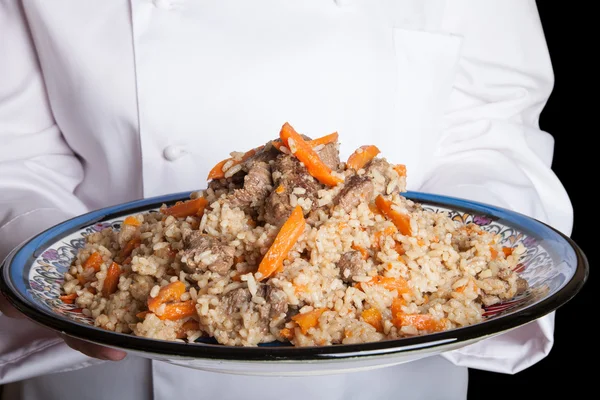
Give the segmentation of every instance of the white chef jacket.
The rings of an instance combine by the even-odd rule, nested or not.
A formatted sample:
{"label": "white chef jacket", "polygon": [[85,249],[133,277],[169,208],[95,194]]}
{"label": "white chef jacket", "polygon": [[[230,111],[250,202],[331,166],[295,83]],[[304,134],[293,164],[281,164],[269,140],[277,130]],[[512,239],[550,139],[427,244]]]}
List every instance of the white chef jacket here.
{"label": "white chef jacket", "polygon": [[[567,193],[550,168],[554,143],[552,137],[539,129],[538,118],[552,90],[553,72],[534,0],[251,0],[80,0],[1,0],[0,5],[0,258],[23,240],[49,226],[86,211],[139,198],[205,187],[208,170],[231,151],[244,151],[275,137],[286,120],[302,133],[315,137],[339,131],[342,159],[361,144],[376,144],[390,161],[407,164],[409,189],[468,198],[506,207],[537,218],[570,235],[573,213]],[[25,320],[11,320],[0,314],[0,384],[4,384],[4,399],[168,399],[172,398],[225,399],[390,399],[394,398],[465,399],[468,367],[513,374],[541,360],[553,347],[553,314],[513,331],[452,352],[401,365],[367,372],[303,378],[251,377],[209,373],[131,356],[119,363],[95,361],[67,347],[53,332]]]}

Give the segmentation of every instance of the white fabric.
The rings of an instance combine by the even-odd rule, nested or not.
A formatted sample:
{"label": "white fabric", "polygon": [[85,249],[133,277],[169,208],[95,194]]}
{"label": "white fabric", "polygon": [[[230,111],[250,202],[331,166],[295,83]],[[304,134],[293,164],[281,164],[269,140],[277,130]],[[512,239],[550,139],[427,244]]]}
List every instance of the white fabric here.
{"label": "white fabric", "polygon": [[[55,223],[85,211],[138,198],[202,188],[209,168],[233,150],[244,150],[275,136],[286,120],[303,133],[316,137],[337,130],[341,136],[343,158],[360,145],[376,143],[388,159],[407,164],[409,189],[453,195],[507,207],[539,219],[570,235],[573,215],[568,196],[550,168],[553,150],[553,138],[538,128],[538,117],[553,87],[553,74],[534,0],[431,0],[365,1],[193,0],[131,1],[9,0],[0,2],[0,258],[30,236]],[[80,388],[110,379],[93,398],[122,398],[118,391],[134,378],[140,387],[127,398],[183,398],[184,394],[224,391],[218,398],[235,398],[236,389],[250,382],[245,398],[308,398],[313,383],[324,390],[323,398],[337,398],[342,390],[353,398],[394,398],[407,393],[413,398],[466,398],[466,366],[513,374],[547,356],[553,344],[553,313],[526,326],[457,351],[430,358],[384,370],[335,377],[254,379],[210,374],[131,357],[125,364],[104,364],[69,349],[51,332],[30,322],[0,317],[0,379],[6,399],[67,399],[73,385]],[[425,384],[430,375],[453,377],[446,386]],[[363,395],[361,385],[368,381],[381,382],[371,396]],[[79,375],[53,374],[68,369]]]}

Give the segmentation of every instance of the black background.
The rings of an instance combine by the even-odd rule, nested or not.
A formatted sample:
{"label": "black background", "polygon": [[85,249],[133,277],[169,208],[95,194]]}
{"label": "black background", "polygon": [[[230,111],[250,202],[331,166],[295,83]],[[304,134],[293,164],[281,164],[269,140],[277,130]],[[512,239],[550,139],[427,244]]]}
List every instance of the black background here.
{"label": "black background", "polygon": [[469,400],[482,399],[522,399],[594,397],[594,389],[600,382],[600,375],[594,379],[592,371],[596,362],[595,327],[600,319],[595,314],[591,297],[595,280],[593,271],[597,258],[593,252],[600,250],[591,243],[597,239],[597,235],[592,235],[590,227],[598,225],[588,211],[597,205],[592,192],[599,183],[599,157],[592,154],[597,152],[596,136],[598,111],[591,108],[597,100],[595,95],[596,79],[594,74],[597,45],[593,43],[594,34],[584,30],[591,25],[585,20],[593,15],[591,10],[580,6],[585,3],[548,0],[541,0],[537,3],[554,69],[555,79],[554,90],[540,118],[540,127],[555,137],[555,153],[552,168],[563,183],[572,201],[574,212],[574,228],[571,236],[587,256],[592,274],[578,295],[556,312],[555,341],[553,348],[548,356],[533,366],[517,374],[509,375],[473,370],[469,371]]}

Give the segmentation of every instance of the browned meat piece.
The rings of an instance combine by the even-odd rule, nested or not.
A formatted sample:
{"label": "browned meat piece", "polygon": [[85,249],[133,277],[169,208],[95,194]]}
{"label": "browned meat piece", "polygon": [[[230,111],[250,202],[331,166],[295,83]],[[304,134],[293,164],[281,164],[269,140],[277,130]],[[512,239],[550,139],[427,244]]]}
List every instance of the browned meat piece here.
{"label": "browned meat piece", "polygon": [[340,271],[340,275],[342,280],[347,283],[351,283],[355,281],[353,281],[353,276],[358,276],[365,275],[368,271],[366,265],[363,261],[361,253],[357,251],[350,251],[343,254],[337,264]]}
{"label": "browned meat piece", "polygon": [[268,164],[272,161],[274,161],[281,152],[276,148],[269,142],[262,150],[258,152],[243,163],[242,168],[244,171],[248,172],[256,163],[261,162]]}
{"label": "browned meat piece", "polygon": [[339,151],[338,147],[336,143],[329,143],[320,150],[317,153],[324,164],[328,166],[332,170],[337,170],[340,164]]}
{"label": "browned meat piece", "polygon": [[259,206],[264,203],[265,199],[268,195],[272,187],[271,174],[269,165],[262,161],[257,161],[252,164],[247,175],[245,176],[243,188],[235,190],[229,199],[231,207],[245,208],[249,206]]}
{"label": "browned meat piece", "polygon": [[334,201],[334,204],[339,204],[346,212],[350,212],[354,208],[364,201],[370,201],[374,192],[374,185],[369,177],[364,176],[352,175],[347,181],[344,188],[343,188]]}
{"label": "browned meat piece", "polygon": [[219,194],[241,188],[244,182],[244,177],[246,176],[246,172],[240,171],[229,178],[219,179],[212,179],[208,185],[208,188],[212,189],[218,196]]}
{"label": "browned meat piece", "polygon": [[273,225],[280,225],[288,218],[292,210],[289,197],[294,188],[302,188],[306,192],[300,196],[311,199],[315,205],[317,198],[317,192],[323,187],[308,172],[304,166],[294,157],[290,155],[282,154],[277,157],[272,167],[273,173],[274,188],[278,188],[281,185],[283,189],[279,194],[277,189],[273,191],[266,200],[264,217],[267,222]]}
{"label": "browned meat piece", "polygon": [[518,277],[516,282],[517,288],[517,295],[525,292],[528,290],[529,286],[528,282],[524,279],[520,277]]}
{"label": "browned meat piece", "polygon": [[390,194],[394,192],[398,192],[400,190],[399,181],[395,184],[390,186],[392,179],[397,179],[397,173],[395,173],[388,162],[383,158],[376,158],[367,164],[366,169],[366,175],[372,177],[376,192],[380,193]]}
{"label": "browned meat piece", "polygon": [[[282,290],[265,284],[259,284],[256,295],[265,299],[265,303],[255,305],[258,311],[261,319],[262,325],[268,326],[272,319],[276,319],[287,313],[288,309],[287,296]],[[283,322],[284,318],[280,321]]]}
{"label": "browned meat piece", "polygon": [[231,291],[224,295],[223,294],[222,300],[226,310],[229,315],[234,313],[243,312],[252,307],[253,303],[251,302],[252,296],[247,288],[239,288]]}
{"label": "browned meat piece", "polygon": [[185,271],[191,273],[209,270],[224,275],[229,271],[233,264],[235,251],[233,247],[224,244],[217,239],[208,235],[200,233],[199,231],[194,231],[184,238],[184,249],[182,257],[183,267]]}
{"label": "browned meat piece", "polygon": [[283,290],[269,286],[268,286],[266,299],[270,306],[269,314],[270,318],[274,318],[278,317],[282,314],[286,314],[288,310],[288,305],[287,296]]}
{"label": "browned meat piece", "polygon": [[366,170],[367,174],[372,174],[377,173],[383,176],[387,175],[386,174],[386,171],[389,167],[390,165],[385,159],[381,158],[375,158],[369,162],[366,167]]}

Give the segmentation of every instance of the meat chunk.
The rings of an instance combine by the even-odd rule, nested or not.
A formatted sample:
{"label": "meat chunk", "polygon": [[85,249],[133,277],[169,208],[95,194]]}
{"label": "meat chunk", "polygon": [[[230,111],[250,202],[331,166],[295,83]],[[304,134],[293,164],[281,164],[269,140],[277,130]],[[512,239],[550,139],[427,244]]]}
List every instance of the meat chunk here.
{"label": "meat chunk", "polygon": [[224,275],[229,271],[234,261],[234,248],[223,243],[217,239],[209,235],[203,234],[198,231],[193,231],[184,238],[184,251],[181,259],[184,264],[184,270],[191,273],[209,270]]}
{"label": "meat chunk", "polygon": [[340,275],[342,280],[347,283],[350,283],[354,282],[353,277],[356,276],[362,276],[367,274],[368,270],[366,263],[363,261],[361,253],[358,251],[350,251],[343,254],[337,264],[340,271]]}
{"label": "meat chunk", "polygon": [[366,171],[366,175],[372,178],[375,186],[375,192],[378,193],[390,194],[394,192],[404,191],[405,182],[399,179],[398,180],[398,175],[394,170],[392,165],[387,162],[384,158],[375,158],[368,163],[365,169]]}
{"label": "meat chunk", "polygon": [[308,173],[306,168],[294,157],[290,155],[282,154],[277,157],[272,167],[273,173],[274,188],[281,186],[282,190],[274,190],[266,200],[264,217],[267,222],[273,225],[279,225],[285,221],[289,216],[293,208],[290,203],[290,195],[295,188],[300,188],[305,190],[302,196],[311,199],[315,204],[317,197],[317,193],[323,186]]}
{"label": "meat chunk", "polygon": [[288,310],[288,301],[287,296],[283,290],[269,286],[268,287],[266,300],[270,306],[269,315],[270,318],[277,318],[282,314],[286,314]]}
{"label": "meat chunk", "polygon": [[242,170],[246,172],[250,171],[253,166],[257,163],[262,162],[268,164],[276,159],[279,154],[281,154],[279,150],[276,148],[269,142],[265,147],[254,155],[244,162],[242,166]]}
{"label": "meat chunk", "polygon": [[325,145],[317,153],[319,157],[325,165],[326,165],[332,170],[337,170],[340,164],[339,151],[337,143],[330,143]]}
{"label": "meat chunk", "polygon": [[254,161],[250,167],[248,174],[245,176],[243,188],[235,190],[229,199],[231,207],[245,208],[251,206],[259,206],[264,203],[265,199],[268,195],[272,187],[271,173],[269,165],[263,161]]}
{"label": "meat chunk", "polygon": [[231,291],[222,296],[222,301],[226,311],[230,315],[234,313],[243,312],[252,307],[253,303],[251,302],[252,296],[247,288],[239,288]]}
{"label": "meat chunk", "polygon": [[349,178],[345,184],[345,186],[334,200],[334,204],[340,205],[346,212],[350,212],[354,208],[364,201],[369,201],[373,197],[374,187],[370,177],[354,175]]}

